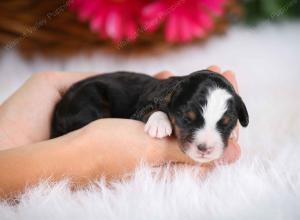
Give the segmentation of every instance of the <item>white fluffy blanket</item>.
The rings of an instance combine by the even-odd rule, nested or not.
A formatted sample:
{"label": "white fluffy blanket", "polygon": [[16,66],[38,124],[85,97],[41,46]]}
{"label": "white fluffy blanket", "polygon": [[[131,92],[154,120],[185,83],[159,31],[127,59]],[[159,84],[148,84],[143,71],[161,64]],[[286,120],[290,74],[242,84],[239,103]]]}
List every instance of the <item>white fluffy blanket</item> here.
{"label": "white fluffy blanket", "polygon": [[193,175],[192,169],[179,169],[172,180],[166,174],[164,179],[152,176],[150,168],[140,167],[131,181],[115,183],[110,189],[99,180],[100,188],[91,188],[73,193],[69,190],[66,182],[61,182],[55,185],[44,183],[33,189],[28,189],[21,199],[19,205],[11,206],[4,201],[0,202],[0,219],[32,219],[126,219],[130,220],[155,219],[238,219],[300,219],[300,114],[299,92],[300,74],[299,52],[300,23],[285,23],[275,25],[264,24],[252,29],[241,27],[232,28],[225,37],[216,37],[203,46],[190,46],[163,54],[144,57],[110,55],[100,52],[89,57],[77,56],[65,61],[37,58],[30,62],[23,61],[14,51],[2,53],[0,60],[0,101],[9,95],[33,72],[57,69],[62,70],[96,70],[100,72],[121,69],[140,71],[152,73],[164,69],[171,69],[177,74],[185,74],[214,63],[237,71],[242,96],[247,104],[250,116],[250,127],[241,131],[242,158],[233,165],[220,167],[214,171],[205,179],[201,180]]}

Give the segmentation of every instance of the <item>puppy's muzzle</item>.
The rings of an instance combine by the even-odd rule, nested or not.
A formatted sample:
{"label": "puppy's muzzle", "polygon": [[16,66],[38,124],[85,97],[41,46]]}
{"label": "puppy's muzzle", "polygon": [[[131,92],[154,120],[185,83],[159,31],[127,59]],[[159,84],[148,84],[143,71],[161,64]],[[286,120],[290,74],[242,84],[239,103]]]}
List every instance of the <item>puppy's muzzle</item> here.
{"label": "puppy's muzzle", "polygon": [[209,154],[213,152],[214,148],[215,147],[207,147],[207,145],[205,144],[201,144],[197,145],[197,147],[198,151],[202,154]]}

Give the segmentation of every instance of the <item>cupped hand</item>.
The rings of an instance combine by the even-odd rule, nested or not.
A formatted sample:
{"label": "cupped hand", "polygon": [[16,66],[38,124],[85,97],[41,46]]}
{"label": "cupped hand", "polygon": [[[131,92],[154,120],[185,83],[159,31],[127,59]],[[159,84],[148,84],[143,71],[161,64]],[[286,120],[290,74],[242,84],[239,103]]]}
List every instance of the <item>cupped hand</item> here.
{"label": "cupped hand", "polygon": [[10,97],[1,105],[0,112],[0,132],[3,136],[0,141],[0,147],[2,144],[2,148],[10,148],[38,142],[49,139],[51,116],[55,105],[59,100],[64,92],[74,83],[87,77],[92,75],[94,73],[76,73],[68,74],[57,72],[44,72],[46,73],[35,74],[28,80]]}

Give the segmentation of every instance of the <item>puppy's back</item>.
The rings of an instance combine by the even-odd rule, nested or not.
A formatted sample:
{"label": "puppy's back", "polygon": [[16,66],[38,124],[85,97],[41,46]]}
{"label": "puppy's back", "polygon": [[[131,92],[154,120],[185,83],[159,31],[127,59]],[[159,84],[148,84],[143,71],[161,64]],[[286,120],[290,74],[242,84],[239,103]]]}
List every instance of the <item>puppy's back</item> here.
{"label": "puppy's back", "polygon": [[113,73],[101,74],[86,79],[76,83],[69,89],[56,106],[53,114],[51,130],[51,138],[57,137],[80,128],[97,119],[110,117],[115,118],[128,118],[136,111],[135,107],[136,103],[143,91],[147,86],[148,84],[155,83],[156,79],[144,74],[141,74],[129,72],[117,72]]}

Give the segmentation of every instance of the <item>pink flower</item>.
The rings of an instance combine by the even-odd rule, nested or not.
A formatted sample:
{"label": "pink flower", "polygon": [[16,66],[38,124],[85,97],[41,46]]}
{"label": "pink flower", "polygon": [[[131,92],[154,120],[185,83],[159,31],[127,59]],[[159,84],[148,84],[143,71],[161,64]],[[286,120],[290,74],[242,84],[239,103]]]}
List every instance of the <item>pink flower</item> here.
{"label": "pink flower", "polygon": [[97,32],[102,39],[112,39],[116,42],[123,40],[127,40],[132,41],[136,39],[138,34],[144,32],[154,32],[163,26],[166,40],[170,42],[186,42],[194,39],[203,37],[212,30],[215,24],[215,17],[219,16],[223,13],[225,0],[71,0],[70,8],[76,12],[82,21],[89,21],[92,31]]}
{"label": "pink flower", "polygon": [[200,38],[205,36],[214,26],[214,16],[220,16],[223,12],[223,6],[225,0],[156,0],[143,8],[142,17],[142,23],[145,30],[149,32],[152,32],[156,30],[163,24],[165,24],[164,29],[165,37],[167,41],[172,42],[185,42],[190,41],[196,38]]}
{"label": "pink flower", "polygon": [[112,38],[115,42],[119,42],[124,39],[132,41],[137,38],[138,25],[138,21],[143,5],[143,1],[139,0],[72,0],[71,3],[70,8],[78,13],[80,20],[84,21],[89,20],[92,31],[97,32],[101,38]]}

